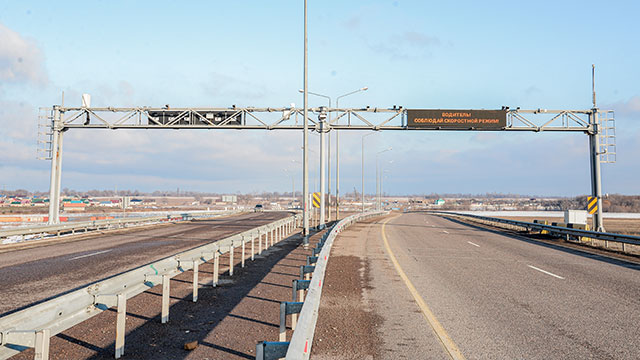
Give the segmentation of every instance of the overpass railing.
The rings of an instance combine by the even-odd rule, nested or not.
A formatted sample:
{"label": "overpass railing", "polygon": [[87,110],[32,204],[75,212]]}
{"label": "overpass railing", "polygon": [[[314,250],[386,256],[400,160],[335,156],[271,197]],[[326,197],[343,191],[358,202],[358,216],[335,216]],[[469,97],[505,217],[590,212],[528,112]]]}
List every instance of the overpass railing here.
{"label": "overpass railing", "polygon": [[40,225],[20,227],[4,229],[0,229],[0,245],[4,239],[11,237],[19,236],[24,240],[26,236],[33,235],[41,239],[52,235],[59,236],[65,234],[90,231],[104,229],[125,227],[129,225],[136,225],[154,222],[177,221],[214,217],[234,214],[240,211],[225,211],[223,212],[200,212],[172,213],[165,215],[159,215],[142,217],[120,218],[85,221],[76,221],[63,223],[52,225]]}
{"label": "overpass railing", "polygon": [[198,276],[199,266],[213,260],[213,270],[212,283],[215,287],[218,282],[220,258],[222,254],[229,254],[229,276],[233,275],[235,248],[241,248],[241,266],[244,267],[247,243],[251,245],[251,260],[254,256],[257,244],[258,252],[287,237],[300,225],[302,215],[298,214],[186,251],[182,252],[100,281],[9,314],[0,318],[0,359],[6,359],[28,348],[35,348],[35,359],[47,359],[49,355],[49,338],[113,307],[117,307],[115,357],[119,358],[124,354],[126,307],[127,300],[158,285],[162,284],[162,301],[161,322],[165,324],[169,320],[170,278],[189,270],[193,270],[193,301],[197,302],[199,285]]}
{"label": "overpass railing", "polygon": [[548,225],[549,224],[527,222],[508,219],[482,216],[454,212],[434,211],[432,213],[444,216],[460,217],[472,219],[476,221],[492,224],[505,224],[516,228],[520,230],[530,231],[539,231],[542,233],[557,237],[584,242],[591,242],[598,241],[603,242],[604,247],[609,248],[607,242],[615,242],[620,244],[620,250],[626,253],[625,245],[640,246],[640,236],[622,234],[605,232],[600,232],[568,227],[573,224],[565,224],[568,226]]}
{"label": "overpass railing", "polygon": [[[300,266],[300,280],[294,280],[293,294],[294,302],[281,302],[280,325],[280,338],[278,342],[263,341],[256,345],[256,360],[277,359],[284,357],[288,360],[309,359],[311,351],[317,321],[322,290],[326,268],[333,242],[340,232],[356,222],[388,213],[379,211],[377,212],[360,213],[349,216],[337,223],[325,233],[307,258],[307,265]],[[294,331],[290,341],[286,342],[286,315],[292,315],[292,327]],[[304,300],[299,302],[295,302],[296,292],[304,292],[306,289],[306,295],[300,295]]]}

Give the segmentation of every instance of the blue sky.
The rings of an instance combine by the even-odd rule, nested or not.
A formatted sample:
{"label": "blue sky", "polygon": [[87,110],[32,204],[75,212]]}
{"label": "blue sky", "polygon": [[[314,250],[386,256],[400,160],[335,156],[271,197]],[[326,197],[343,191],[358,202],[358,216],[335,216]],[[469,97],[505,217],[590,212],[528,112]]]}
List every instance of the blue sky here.
{"label": "blue sky", "polygon": [[[503,105],[522,108],[587,109],[591,107],[591,63],[596,65],[598,106],[617,111],[618,163],[603,166],[603,191],[607,193],[640,194],[640,166],[640,92],[638,3],[630,1],[445,2],[405,1],[309,1],[309,90],[334,97],[367,85],[370,90],[342,99],[341,106],[389,107],[396,104],[411,108],[499,108]],[[68,105],[79,104],[81,93],[91,93],[93,106],[272,106],[303,105],[298,89],[302,87],[302,1],[135,1],[0,1],[0,186],[12,189],[48,190],[50,163],[35,159],[37,108],[59,103],[62,90]],[[96,188],[140,189],[144,191],[177,189],[217,192],[291,191],[291,172],[300,191],[300,170],[301,133],[270,131],[72,131],[65,133],[62,187],[84,190]],[[365,190],[370,193],[375,187],[375,153],[390,146],[394,147],[380,158],[389,170],[384,189],[390,193],[473,193],[496,192],[543,195],[576,195],[590,192],[587,137],[582,134],[525,133],[381,132],[366,139]],[[361,133],[351,132],[341,135],[341,193],[361,188]],[[311,106],[325,105],[324,99],[310,97]],[[317,176],[317,162],[314,158],[312,176]],[[311,144],[317,148],[317,136],[311,136]]]}

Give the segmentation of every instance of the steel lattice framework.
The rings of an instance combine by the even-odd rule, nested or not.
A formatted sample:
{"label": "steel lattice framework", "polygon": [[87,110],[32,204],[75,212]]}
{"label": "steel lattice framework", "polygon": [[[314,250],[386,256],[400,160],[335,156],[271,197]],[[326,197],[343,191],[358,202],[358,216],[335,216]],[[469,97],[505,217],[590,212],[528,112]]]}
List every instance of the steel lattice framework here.
{"label": "steel lattice framework", "polygon": [[[256,108],[252,107],[240,108],[189,108],[115,107],[96,108],[76,107],[57,107],[49,108],[51,121],[55,119],[54,112],[59,111],[61,121],[51,125],[61,130],[78,128],[95,129],[246,129],[261,130],[302,130],[303,108]],[[403,108],[330,108],[321,107],[308,109],[312,113],[318,114],[322,112],[331,113],[330,121],[325,124],[324,129],[347,130],[464,130],[495,131],[495,129],[486,130],[480,129],[414,128],[407,126],[406,115],[407,110]],[[596,131],[588,117],[596,112],[604,113],[598,110],[548,110],[544,109],[528,110],[514,109],[507,111],[507,126],[497,131],[570,131],[592,134]],[[309,128],[320,131],[321,125],[316,116],[308,118]]]}
{"label": "steel lattice framework", "polygon": [[305,124],[308,129],[324,133],[334,130],[367,130],[372,131],[393,130],[452,131],[518,131],[541,132],[582,132],[589,136],[592,195],[597,198],[598,204],[594,222],[598,231],[603,231],[601,197],[601,162],[615,162],[615,123],[613,111],[594,108],[587,110],[551,110],[541,109],[529,110],[502,108],[506,113],[506,123],[504,127],[494,128],[454,128],[443,126],[416,127],[408,125],[408,110],[402,107],[382,108],[373,107],[357,108],[333,108],[321,107],[308,109],[310,116],[304,121],[304,109],[291,107],[259,108],[255,107],[205,108],[171,108],[167,105],[161,108],[145,107],[66,107],[58,105],[41,109],[39,138],[40,150],[43,158],[52,160],[49,219],[50,224],[59,223],[59,206],[63,133],[71,129],[194,129],[220,130],[229,129],[242,130],[305,130]]}

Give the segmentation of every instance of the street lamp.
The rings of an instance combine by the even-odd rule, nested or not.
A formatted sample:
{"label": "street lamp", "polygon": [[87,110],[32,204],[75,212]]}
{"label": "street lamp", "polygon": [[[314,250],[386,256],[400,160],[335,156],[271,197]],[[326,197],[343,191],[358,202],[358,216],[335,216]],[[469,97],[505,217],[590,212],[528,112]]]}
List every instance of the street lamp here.
{"label": "street lamp", "polygon": [[283,171],[288,174],[290,173],[291,174],[292,184],[291,206],[292,208],[295,207],[295,176],[293,172],[289,171],[289,169],[285,168],[283,168]]}
{"label": "street lamp", "polygon": [[[378,206],[379,210],[381,210],[381,199],[383,195],[383,180],[387,177],[383,174],[388,173],[390,173],[391,172],[387,169],[383,169],[381,166],[380,177],[380,189],[379,193],[380,193],[378,201],[379,205]],[[392,164],[393,162],[393,160],[391,160],[387,163]]]}
{"label": "street lamp", "polygon": [[[339,183],[340,185],[339,176],[339,132],[340,131],[336,130],[336,219],[339,219]],[[367,86],[361,88],[339,96],[336,99],[336,108],[339,109],[339,99],[359,92],[368,90]]]}
{"label": "street lamp", "polygon": [[377,195],[376,198],[377,206],[377,210],[380,210],[380,186],[379,159],[379,155],[385,152],[390,151],[392,150],[392,146],[388,148],[378,152],[376,155],[376,191]]}
{"label": "street lamp", "polygon": [[376,133],[370,133],[362,135],[362,170],[361,177],[362,175],[361,200],[362,212],[363,214],[365,210],[364,199],[364,138],[371,135],[373,135]]}
{"label": "street lamp", "polygon": [[[331,97],[314,92],[308,91],[308,94],[314,95],[328,99],[328,109],[329,107],[328,115],[324,110],[319,114],[320,134],[320,157],[321,199],[320,214],[321,212],[320,220],[323,227],[325,219],[325,176],[327,176],[325,169],[325,163],[327,163],[324,159],[326,153],[325,150],[325,134],[330,131],[330,126],[326,129],[325,129],[328,122],[330,125],[331,115],[330,109],[331,107]],[[327,192],[330,198],[331,189],[330,162],[330,134],[329,132],[328,156],[328,188]],[[330,221],[330,211],[326,220]],[[304,92],[301,88],[299,92],[303,93]]]}
{"label": "street lamp", "polygon": [[307,23],[307,0],[304,0],[304,47],[303,56],[304,60],[303,71],[303,148],[303,227],[303,242],[305,249],[308,248],[309,242],[308,194],[308,155],[307,151],[308,147],[308,46]]}
{"label": "street lamp", "polygon": [[[339,133],[336,129],[336,219],[339,219]],[[329,178],[328,185],[329,203],[331,198],[331,158],[330,154],[331,142],[330,132],[329,131],[328,144],[328,180]],[[344,97],[363,91],[367,91],[369,87],[365,86],[358,89],[336,97],[336,109],[339,109],[339,100]],[[321,94],[309,91],[306,93],[328,99],[328,107],[331,108],[331,97]],[[331,215],[330,205],[329,205],[328,212],[328,221],[330,221]],[[328,121],[331,126],[331,112],[329,109]],[[303,93],[305,91],[300,88],[299,92]]]}

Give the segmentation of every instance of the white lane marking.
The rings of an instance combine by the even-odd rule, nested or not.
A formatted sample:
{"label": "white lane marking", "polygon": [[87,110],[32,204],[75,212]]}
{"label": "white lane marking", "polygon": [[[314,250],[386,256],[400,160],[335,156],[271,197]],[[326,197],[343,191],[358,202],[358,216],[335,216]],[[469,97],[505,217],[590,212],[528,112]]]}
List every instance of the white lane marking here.
{"label": "white lane marking", "polygon": [[105,250],[93,253],[80,256],[79,256],[69,259],[69,261],[78,259],[87,257],[101,254],[106,253],[112,251],[111,249],[109,250]]}
{"label": "white lane marking", "polygon": [[474,246],[479,247],[481,247],[479,245],[474,243],[470,241],[467,241],[468,243]]}
{"label": "white lane marking", "polygon": [[559,279],[565,279],[565,278],[547,271],[544,270],[531,265],[526,265],[529,267],[533,269],[541,272],[551,276],[555,277]]}
{"label": "white lane marking", "polygon": [[449,232],[445,230],[443,230],[443,233],[449,234]]}

